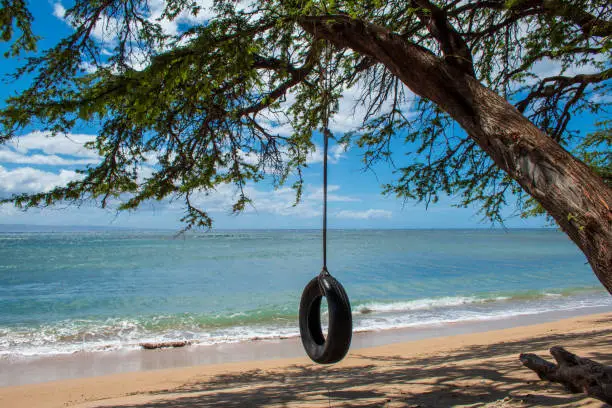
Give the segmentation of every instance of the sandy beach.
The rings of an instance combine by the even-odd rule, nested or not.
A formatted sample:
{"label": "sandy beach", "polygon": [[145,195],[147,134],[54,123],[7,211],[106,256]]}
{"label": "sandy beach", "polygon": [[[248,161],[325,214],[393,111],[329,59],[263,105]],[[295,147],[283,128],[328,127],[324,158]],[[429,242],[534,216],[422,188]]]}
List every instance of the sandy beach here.
{"label": "sandy beach", "polygon": [[[304,357],[200,365],[191,367],[143,371],[0,388],[0,407],[97,407],[162,408],[219,406],[224,407],[262,406],[279,407],[467,407],[606,407],[603,403],[585,396],[568,394],[561,386],[540,381],[535,374],[521,365],[517,356],[522,352],[533,352],[549,358],[548,349],[555,345],[561,345],[581,356],[593,358],[603,363],[612,364],[612,312],[486,332],[463,334],[354,349],[345,360],[333,366],[317,366]],[[160,350],[151,353],[168,353]]]}

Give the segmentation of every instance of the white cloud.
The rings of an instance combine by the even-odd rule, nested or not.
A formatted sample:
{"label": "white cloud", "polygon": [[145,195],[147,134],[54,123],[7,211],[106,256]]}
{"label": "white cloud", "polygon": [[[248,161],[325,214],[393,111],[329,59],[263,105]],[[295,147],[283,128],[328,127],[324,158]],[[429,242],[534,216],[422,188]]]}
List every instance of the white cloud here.
{"label": "white cloud", "polygon": [[[345,144],[335,144],[330,147],[328,153],[328,163],[335,164],[339,162],[344,156],[349,147]],[[323,148],[316,143],[313,150],[306,156],[306,162],[308,165],[312,164],[323,163]],[[238,154],[243,161],[249,164],[255,164],[259,163],[260,155],[255,152],[247,152],[240,150]],[[281,158],[287,161],[291,159],[289,155],[286,145],[279,148]]]}
{"label": "white cloud", "polygon": [[[258,189],[254,186],[245,187],[245,194],[253,200],[253,204],[245,207],[245,213],[264,213],[282,216],[294,216],[302,218],[319,217],[322,212],[322,188],[307,184],[301,201],[297,206],[293,205],[296,198],[295,191],[287,186],[275,190],[267,191]],[[192,203],[211,213],[218,212],[228,213],[232,205],[236,200],[238,192],[234,186],[229,184],[219,185],[209,196],[204,193],[197,193],[192,196]],[[357,202],[362,200],[357,198],[338,194],[328,194],[328,202]],[[338,191],[340,187],[336,185],[329,185],[328,192]],[[175,209],[182,209],[182,203],[173,203],[169,205]]]}
{"label": "white cloud", "polygon": [[[602,70],[591,63],[579,65],[575,64],[570,67],[564,72],[562,72],[562,63],[558,60],[553,60],[549,58],[544,58],[533,65],[532,72],[535,74],[541,79],[548,77],[560,75],[570,76],[594,74],[599,72]],[[602,62],[605,58],[603,55],[596,59]]]}
{"label": "white cloud", "polygon": [[[0,145],[0,163],[26,164],[56,166],[79,166],[99,163],[101,158],[96,151],[85,147],[85,143],[94,141],[97,136],[85,134],[72,134],[53,136],[48,132],[35,131],[28,134],[14,138],[4,145]],[[161,151],[155,152],[147,152],[143,154],[146,164],[141,165],[141,178],[151,174],[153,168],[158,162]]]}
{"label": "white cloud", "polygon": [[54,155],[66,155],[78,157],[99,158],[97,152],[86,148],[83,144],[95,140],[96,136],[84,134],[79,134],[59,135],[52,137],[50,132],[35,131],[28,134],[14,138],[5,145],[8,146],[21,153],[25,154],[31,151],[39,150],[46,154]]}
{"label": "white cloud", "polygon": [[172,35],[177,35],[179,32],[179,25],[185,25],[190,26],[203,23],[213,17],[212,7],[214,3],[213,1],[197,0],[196,2],[200,9],[197,15],[195,15],[189,10],[183,10],[176,18],[171,21],[169,19],[161,17],[166,6],[166,1],[160,0],[153,0],[149,2],[150,12],[149,21],[158,23],[161,27],[165,34]]}
{"label": "white cloud", "polygon": [[117,39],[117,34],[119,30],[120,26],[120,22],[116,18],[103,15],[94,27],[91,33],[92,37],[101,43],[106,45],[110,45],[114,44]]}
{"label": "white cloud", "polygon": [[0,220],[4,217],[8,217],[12,218],[20,212],[18,210],[14,205],[6,203],[8,204],[4,204],[0,205]]}
{"label": "white cloud", "polygon": [[597,93],[593,96],[592,101],[595,103],[603,103],[601,104],[609,103],[607,104],[612,103],[612,94],[606,93]]}
{"label": "white cloud", "polygon": [[254,201],[253,207],[247,209],[247,212],[253,212],[257,213],[262,212],[274,214],[282,216],[294,216],[307,218],[312,217],[318,217],[321,213],[321,207],[310,200],[304,200],[296,206],[293,206],[295,199],[295,190],[285,187],[270,192],[259,190],[252,188],[246,192]]}
{"label": "white cloud", "polygon": [[[83,144],[96,140],[94,135],[79,134],[51,137],[49,132],[36,131],[16,138],[0,148],[0,163],[58,166],[72,166],[98,163],[100,159],[96,152],[85,148]],[[250,185],[245,188],[245,192],[253,201],[253,205],[246,208],[244,212],[251,213],[259,212],[284,216],[311,217],[319,216],[321,212],[322,188],[318,186],[306,185],[302,199],[298,206],[294,206],[296,197],[293,189],[286,187],[275,190],[260,190],[258,185]],[[0,184],[0,192],[11,193],[47,191],[78,177],[74,171],[63,169],[58,172],[51,172],[39,170],[29,167],[23,167],[12,170],[3,169]],[[193,195],[192,202],[211,212],[229,212],[237,197],[236,187],[232,185],[222,185],[209,194],[201,193]],[[336,185],[330,185],[328,189],[328,202],[359,202],[358,198],[345,195],[339,193],[340,187]],[[140,182],[151,175],[158,156],[151,154],[147,163],[141,167],[139,177]],[[336,162],[343,156],[344,146],[335,144],[330,150],[329,159],[332,164]],[[182,202],[167,202],[156,204],[156,208],[182,209]],[[322,162],[322,149],[317,146],[315,152],[309,159],[309,163]],[[245,161],[255,161],[253,155],[243,154]]]}
{"label": "white cloud", "polygon": [[97,67],[93,64],[89,62],[83,61],[85,62],[81,62],[81,64],[79,66],[82,71],[88,74],[91,74],[96,72],[97,71]]}
{"label": "white cloud", "polygon": [[[285,137],[291,136],[294,131],[293,127],[285,121],[282,123],[276,120],[266,119],[261,119],[261,117],[266,117],[266,112],[264,111],[259,114],[260,117],[258,121],[259,125],[268,132],[273,135],[277,135]],[[284,108],[287,109],[292,105],[286,104],[285,103]]]}
{"label": "white cloud", "polygon": [[[329,149],[327,157],[328,157],[328,162],[333,164],[337,163],[344,155],[348,148],[347,144],[333,144]],[[314,149],[307,157],[307,164],[322,163],[323,161],[323,147],[316,145]]]}
{"label": "white cloud", "polygon": [[6,196],[17,193],[28,193],[45,192],[49,191],[55,187],[65,185],[70,181],[78,179],[83,176],[71,170],[61,170],[57,173],[43,171],[29,167],[23,167],[9,170],[0,165],[0,194]]}
{"label": "white cloud", "polygon": [[93,158],[77,159],[68,159],[55,155],[46,155],[36,154],[28,155],[6,149],[0,148],[0,162],[8,163],[23,164],[48,165],[57,166],[67,166],[91,164],[97,163],[99,161]]}
{"label": "white cloud", "polygon": [[[269,213],[284,216],[291,215],[303,217],[309,217],[318,216],[321,212],[320,208],[316,208],[311,201],[305,200],[296,207],[292,206],[295,201],[295,191],[289,187],[285,187],[270,191],[262,191],[248,185],[245,189],[245,193],[249,198],[253,200],[253,205],[248,205],[245,209],[245,213]],[[191,200],[193,204],[198,206],[209,212],[226,213],[230,212],[232,206],[236,200],[238,192],[235,185],[225,184],[216,187],[214,191],[207,195],[203,192],[194,194]],[[173,207],[182,209],[182,203],[176,203]]]}
{"label": "white cloud", "polygon": [[64,6],[63,6],[61,2],[58,2],[53,5],[53,15],[58,18],[62,20],[64,20],[66,12],[66,10]]}
{"label": "white cloud", "polygon": [[[246,195],[253,200],[253,204],[246,207],[244,213],[280,217],[290,217],[304,220],[320,217],[322,213],[322,187],[318,185],[306,185],[301,202],[295,207],[296,192],[288,186],[269,191],[265,186],[250,184],[244,188]],[[10,169],[0,165],[0,197],[8,197],[12,194],[46,192],[57,186],[64,186],[70,181],[79,179],[82,175],[70,170],[62,169],[56,172],[45,171],[29,167]],[[222,214],[229,214],[239,192],[233,184],[222,184],[208,194],[201,192],[192,194],[192,203],[215,216]],[[178,219],[184,210],[184,203],[180,200],[167,199],[160,202],[152,201],[141,206],[135,213],[148,213],[152,211],[165,219]],[[391,211],[371,210],[364,211],[340,211],[334,214],[337,218],[367,219],[391,217]],[[328,199],[330,203],[361,202],[359,198],[341,194],[340,186],[331,184],[328,188]],[[151,175],[152,170],[151,166],[143,166],[141,178]],[[14,209],[10,206],[2,208],[0,215],[6,216]],[[119,200],[113,199],[109,204],[109,210],[113,210],[119,204]]]}
{"label": "white cloud", "polygon": [[369,209],[365,211],[342,210],[334,214],[336,218],[359,219],[389,218],[393,217],[392,216],[392,212],[387,210]]}
{"label": "white cloud", "polygon": [[54,137],[48,132],[35,131],[22,136],[19,136],[0,146],[0,163],[29,164],[38,165],[61,166],[74,166],[92,164],[98,163],[100,159],[95,151],[85,148],[84,144],[94,140],[96,136],[81,134],[59,135]]}
{"label": "white cloud", "polygon": [[[340,186],[336,185],[328,185],[328,196],[327,198],[329,202],[359,202],[363,200],[353,197],[334,194],[332,192],[340,190]],[[320,202],[323,198],[323,187],[313,189],[310,193],[309,193],[304,196],[304,201],[311,201]]]}
{"label": "white cloud", "polygon": [[[293,206],[295,199],[295,192],[292,188],[286,187],[272,191],[265,191],[253,189],[249,189],[247,193],[254,201],[255,208],[247,211],[257,211],[270,213],[285,216],[312,217],[319,217],[322,213],[322,187],[316,187],[308,184],[304,189],[302,200],[297,206]],[[338,194],[329,194],[331,192],[336,192],[340,190],[340,186],[334,185],[328,185],[328,201],[331,202],[357,202],[362,200],[357,198]]]}

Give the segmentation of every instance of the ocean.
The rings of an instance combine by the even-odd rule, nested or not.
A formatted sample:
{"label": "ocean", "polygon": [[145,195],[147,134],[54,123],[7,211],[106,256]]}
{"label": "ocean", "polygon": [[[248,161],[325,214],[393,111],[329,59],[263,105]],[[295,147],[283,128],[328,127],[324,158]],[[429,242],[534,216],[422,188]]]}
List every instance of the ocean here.
{"label": "ocean", "polygon": [[[0,359],[11,360],[88,351],[97,352],[139,348],[141,342],[182,341],[205,345],[299,336],[297,311],[303,286],[321,271],[321,231],[300,230],[203,232],[176,236],[174,231],[99,230],[60,232],[0,232]],[[328,269],[344,286],[351,300],[355,332],[440,326],[452,323],[494,321],[549,312],[586,313],[592,308],[612,307],[612,299],[595,277],[583,255],[565,235],[555,230],[331,230],[328,234]]]}

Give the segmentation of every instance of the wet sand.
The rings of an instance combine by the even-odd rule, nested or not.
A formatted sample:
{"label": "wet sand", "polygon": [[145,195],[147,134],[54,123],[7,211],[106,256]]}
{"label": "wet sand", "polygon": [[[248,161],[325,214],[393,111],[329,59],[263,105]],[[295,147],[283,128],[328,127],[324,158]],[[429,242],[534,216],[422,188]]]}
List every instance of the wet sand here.
{"label": "wet sand", "polygon": [[[296,338],[290,338],[210,345],[191,345],[183,348],[156,350],[121,350],[101,352],[79,352],[71,354],[21,359],[0,359],[0,387],[97,376],[130,372],[247,361],[255,361],[297,357],[305,356],[300,340]],[[572,312],[562,311],[520,316],[502,319],[441,324],[400,329],[354,333],[351,350],[424,339],[490,331],[553,321],[584,315],[608,312],[609,308],[600,307],[579,309]]]}
{"label": "wet sand", "polygon": [[[30,382],[37,382],[36,373],[49,369],[64,370],[76,378],[49,382],[0,388],[0,407],[139,407],[169,408],[221,406],[228,407],[261,406],[350,407],[529,407],[533,406],[604,407],[603,403],[584,396],[568,394],[561,386],[539,381],[535,374],[519,364],[518,353],[535,352],[549,359],[548,348],[559,344],[582,356],[593,358],[605,364],[612,364],[612,312],[541,323],[541,318],[560,319],[561,313],[483,323],[479,326],[465,324],[406,330],[358,334],[347,358],[334,366],[317,366],[303,356],[299,339],[290,339],[167,350],[91,353],[35,360],[30,371]],[[3,377],[16,377],[17,361],[0,365]],[[101,374],[114,364],[126,372],[94,377],[87,376]],[[499,330],[498,324],[510,328]],[[410,334],[422,338],[415,341]]]}

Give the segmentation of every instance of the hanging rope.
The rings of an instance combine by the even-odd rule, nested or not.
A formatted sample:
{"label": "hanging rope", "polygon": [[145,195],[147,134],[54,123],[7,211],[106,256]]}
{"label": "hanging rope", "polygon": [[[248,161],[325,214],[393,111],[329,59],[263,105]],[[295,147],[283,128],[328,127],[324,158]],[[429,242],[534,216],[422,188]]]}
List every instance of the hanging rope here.
{"label": "hanging rope", "polygon": [[331,135],[329,128],[330,106],[330,95],[332,86],[331,75],[328,75],[330,64],[331,66],[331,56],[327,45],[325,55],[326,63],[324,68],[322,68],[321,77],[323,92],[323,116],[322,120],[323,130],[323,228],[322,226],[323,264],[322,273],[328,273],[327,266],[327,201],[328,179],[328,150],[329,138]]}
{"label": "hanging rope", "polygon": [[327,165],[328,143],[328,129],[326,128],[323,133],[324,135],[324,147],[323,170],[323,232],[323,268],[322,272],[327,272]]}
{"label": "hanging rope", "polygon": [[328,179],[328,166],[327,162],[329,137],[330,132],[326,123],[323,133],[324,138],[323,161],[323,228],[322,232],[323,236],[323,264],[322,273],[328,272],[327,267],[327,201]]}
{"label": "hanging rope", "polygon": [[[300,303],[299,318],[300,332],[302,343],[309,357],[314,361],[321,364],[330,364],[338,362],[345,356],[349,349],[352,337],[352,320],[351,309],[348,297],[342,285],[328,272],[327,265],[327,201],[328,179],[328,149],[329,139],[332,135],[329,129],[329,118],[331,114],[331,94],[333,86],[330,73],[331,63],[331,49],[325,48],[325,65],[321,64],[320,84],[323,91],[322,99],[323,169],[323,226],[322,230],[323,258],[323,264],[322,271],[305,286]],[[322,334],[320,308],[323,295],[327,298],[329,320],[327,338]]]}

